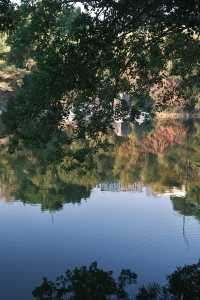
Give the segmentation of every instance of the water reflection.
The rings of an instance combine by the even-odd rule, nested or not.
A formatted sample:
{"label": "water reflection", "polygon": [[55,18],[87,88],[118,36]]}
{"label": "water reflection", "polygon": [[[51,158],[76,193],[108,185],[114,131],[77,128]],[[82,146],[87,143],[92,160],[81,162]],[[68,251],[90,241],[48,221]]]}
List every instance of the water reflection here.
{"label": "water reflection", "polygon": [[[75,142],[64,149],[64,160],[50,161],[46,162],[29,150],[20,149],[18,153],[10,154],[2,147],[0,159],[0,188],[2,201],[0,205],[0,225],[1,247],[0,263],[4,272],[3,279],[0,283],[0,295],[2,299],[30,299],[31,292],[37,285],[44,274],[54,280],[57,274],[62,274],[66,265],[72,270],[75,266],[87,265],[96,260],[106,270],[110,269],[118,274],[123,267],[132,268],[138,275],[139,285],[153,281],[163,283],[165,276],[173,271],[177,265],[194,263],[199,257],[199,222],[200,138],[200,125],[195,123],[189,128],[186,123],[172,122],[158,123],[146,130],[136,126],[129,136],[119,137],[114,136],[102,137],[101,147],[93,145],[93,141],[82,143]],[[54,218],[52,225],[49,211]]]}
{"label": "water reflection", "polygon": [[199,184],[200,178],[200,127],[198,123],[193,124],[192,129],[182,122],[172,121],[165,123],[158,123],[148,133],[144,133],[137,128],[128,135],[117,140],[112,138],[109,147],[95,149],[95,151],[88,151],[76,144],[65,156],[62,162],[52,163],[45,166],[30,153],[9,154],[5,151],[1,153],[0,166],[0,186],[1,198],[5,201],[11,201],[19,199],[25,203],[37,204],[41,204],[42,210],[56,210],[61,209],[64,203],[81,203],[82,200],[89,198],[92,188],[98,186],[103,191],[142,191],[144,186],[148,189],[150,193],[156,196],[166,195],[171,197],[174,209],[185,215],[194,215],[199,219],[200,211]]}

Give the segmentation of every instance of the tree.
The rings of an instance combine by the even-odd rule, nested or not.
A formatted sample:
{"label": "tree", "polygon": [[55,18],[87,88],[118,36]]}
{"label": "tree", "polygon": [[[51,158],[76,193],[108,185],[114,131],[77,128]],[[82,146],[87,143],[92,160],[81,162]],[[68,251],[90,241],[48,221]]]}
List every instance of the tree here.
{"label": "tree", "polygon": [[131,285],[136,283],[137,275],[133,272],[129,270],[122,270],[118,279],[115,279],[112,271],[105,271],[99,268],[96,262],[94,262],[88,267],[84,266],[79,268],[75,268],[71,270],[67,270],[65,274],[58,277],[55,282],[50,281],[46,278],[43,278],[43,281],[39,287],[35,288],[32,294],[37,300],[50,299],[60,300],[64,299],[75,300],[91,300],[95,299],[100,300],[108,300],[112,299],[121,300],[127,300],[131,299],[140,300],[181,300],[179,299],[187,300],[189,299],[194,300],[198,300],[200,293],[200,262],[192,265],[187,265],[178,268],[171,274],[167,278],[167,283],[164,287],[155,283],[140,287],[138,292],[134,298],[130,298],[130,294],[127,293],[125,289],[127,285]]}
{"label": "tree", "polygon": [[[199,53],[199,39],[195,37],[199,32],[199,2],[195,0],[189,1],[156,1],[132,1],[128,0],[112,1],[81,1],[85,8],[83,13],[74,11],[73,6],[77,1],[45,0],[33,2],[28,15],[28,29],[30,40],[24,37],[30,54],[36,59],[39,71],[29,76],[28,80],[25,80],[23,90],[14,102],[10,105],[4,119],[9,130],[19,138],[32,142],[36,140],[36,145],[40,141],[38,133],[46,131],[51,134],[56,134],[61,120],[69,114],[70,109],[74,110],[78,136],[93,135],[100,132],[105,132],[112,127],[113,118],[124,116],[122,105],[120,115],[114,104],[114,99],[119,97],[119,93],[124,91],[132,97],[144,94],[148,96],[151,86],[162,79],[166,74],[173,75],[177,70],[176,65],[180,62],[178,74],[181,76],[182,90],[185,94],[194,82],[198,91],[197,79],[199,74],[198,65],[199,55],[195,55],[194,59],[188,58],[188,46],[192,46],[196,54]],[[16,38],[19,33],[19,27],[11,38],[13,42],[11,52],[16,47],[20,39]],[[190,75],[184,65],[191,65],[194,76]],[[185,46],[180,48],[180,41],[185,41]],[[169,61],[172,61],[173,69],[168,68]],[[26,50],[21,52],[25,58],[27,54]],[[26,1],[26,5],[30,5],[30,1]],[[44,141],[44,133],[40,140]]]}
{"label": "tree", "polygon": [[15,20],[14,16],[15,16],[14,10],[14,6],[11,2],[10,0],[0,0],[0,32],[7,32],[13,29]]}
{"label": "tree", "polygon": [[65,298],[73,300],[85,299],[90,300],[96,299],[97,300],[106,300],[110,299],[114,296],[118,299],[124,300],[128,299],[128,295],[125,289],[126,285],[136,283],[137,275],[129,270],[122,270],[118,279],[119,280],[114,279],[112,272],[99,269],[97,263],[93,262],[88,268],[84,266],[73,270],[67,270],[64,276],[60,276],[55,283],[47,280],[47,278],[44,278],[42,284],[33,291],[33,296],[38,300],[46,299],[47,296],[49,300],[50,299],[65,299]]}

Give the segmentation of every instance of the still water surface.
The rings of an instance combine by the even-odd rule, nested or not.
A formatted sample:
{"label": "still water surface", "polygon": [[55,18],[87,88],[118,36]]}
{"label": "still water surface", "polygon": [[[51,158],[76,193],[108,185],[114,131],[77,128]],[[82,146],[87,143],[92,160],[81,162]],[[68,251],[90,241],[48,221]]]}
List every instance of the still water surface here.
{"label": "still water surface", "polygon": [[[80,193],[79,203],[67,201],[58,209],[41,209],[41,204],[36,201],[25,201],[29,196],[28,191],[23,195],[24,199],[16,198],[22,196],[19,191],[22,187],[22,175],[18,169],[17,175],[20,179],[14,190],[9,195],[3,196],[0,205],[0,235],[1,239],[0,256],[1,275],[0,286],[0,299],[10,300],[15,299],[25,300],[32,299],[32,290],[41,283],[41,279],[45,276],[53,280],[68,269],[76,266],[87,265],[94,261],[106,270],[112,270],[117,274],[124,268],[130,268],[138,274],[138,284],[147,283],[154,281],[165,283],[166,275],[173,272],[177,266],[196,263],[200,257],[200,228],[199,217],[198,164],[198,143],[194,142],[193,133],[191,143],[185,140],[172,143],[165,149],[160,152],[146,152],[144,157],[142,158],[147,141],[143,141],[143,149],[140,155],[136,155],[133,148],[130,149],[130,141],[123,141],[122,146],[134,153],[134,159],[135,165],[131,165],[131,158],[125,160],[125,151],[123,158],[124,170],[119,162],[121,152],[116,149],[117,159],[113,160],[116,178],[99,182],[90,188],[89,192]],[[8,187],[13,184],[12,178],[13,174],[3,169],[1,161],[1,180],[8,181]],[[140,173],[136,176],[121,178],[119,174],[125,173],[130,165]],[[34,184],[38,186],[34,176],[27,174],[24,178],[31,177]],[[77,192],[74,184],[69,196],[74,199],[72,194]],[[121,173],[115,171],[118,165]],[[35,198],[39,197],[35,189]],[[67,193],[62,197],[68,197]],[[193,152],[189,151],[192,146]],[[11,175],[7,177],[6,172]],[[184,150],[187,144],[187,151]],[[29,190],[34,194],[33,190]]]}

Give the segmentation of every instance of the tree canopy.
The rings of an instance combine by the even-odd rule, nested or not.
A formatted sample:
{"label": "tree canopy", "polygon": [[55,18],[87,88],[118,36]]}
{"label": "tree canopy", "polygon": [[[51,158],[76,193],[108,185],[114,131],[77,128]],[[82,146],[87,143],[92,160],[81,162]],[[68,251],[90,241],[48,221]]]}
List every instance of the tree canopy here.
{"label": "tree canopy", "polygon": [[[18,8],[18,17],[16,26],[8,41],[11,47],[10,60],[22,65],[30,57],[37,61],[38,71],[28,75],[25,79],[23,87],[16,100],[10,103],[4,119],[9,131],[18,138],[34,143],[46,142],[48,133],[48,139],[62,131],[62,122],[72,110],[75,116],[76,128],[76,135],[83,137],[101,132],[105,132],[112,127],[113,120],[119,118],[126,118],[133,122],[136,111],[142,108],[143,99],[150,103],[152,96],[152,88],[157,84],[168,78],[178,81],[176,97],[183,99],[184,107],[195,106],[198,101],[200,88],[198,79],[200,74],[199,64],[200,54],[199,26],[200,20],[200,6],[199,1],[164,0],[134,1],[126,0],[112,1],[87,1],[44,0],[40,1],[23,1]],[[137,103],[130,114],[120,95],[124,93],[129,94],[132,107],[136,101]],[[162,97],[162,102],[158,106],[168,107],[169,95]],[[85,8],[82,12],[73,5],[80,1]],[[152,108],[151,104],[148,109]]]}
{"label": "tree canopy", "polygon": [[14,6],[10,0],[0,0],[0,32],[7,32],[12,29],[13,29],[15,20],[14,13]]}
{"label": "tree canopy", "polygon": [[79,300],[84,299],[91,300],[95,299],[100,300],[109,300],[113,299],[118,300],[128,300],[132,299],[139,300],[181,300],[179,299],[187,300],[189,299],[194,300],[198,300],[200,291],[199,285],[200,281],[200,262],[192,265],[186,265],[182,267],[178,267],[174,272],[167,277],[167,284],[164,286],[154,283],[139,288],[139,290],[136,296],[130,296],[130,291],[128,294],[125,287],[128,285],[134,285],[137,281],[137,275],[133,272],[129,270],[122,270],[117,280],[112,271],[105,271],[99,268],[96,262],[94,262],[88,267],[84,266],[75,268],[71,270],[67,270],[65,274],[58,277],[55,282],[51,281],[44,277],[41,285],[35,288],[32,293],[35,299],[39,300],[48,299],[62,300],[66,298],[70,300]]}

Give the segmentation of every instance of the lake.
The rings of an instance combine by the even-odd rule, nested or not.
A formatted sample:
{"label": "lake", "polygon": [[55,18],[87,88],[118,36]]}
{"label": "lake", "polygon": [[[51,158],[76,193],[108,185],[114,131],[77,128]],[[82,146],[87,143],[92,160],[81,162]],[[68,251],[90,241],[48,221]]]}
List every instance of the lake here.
{"label": "lake", "polygon": [[161,283],[166,283],[166,276],[174,271],[176,267],[197,262],[200,256],[200,127],[197,123],[188,127],[188,124],[176,122],[159,124],[146,131],[142,129],[137,129],[128,136],[120,137],[114,147],[97,151],[92,156],[87,155],[84,161],[77,155],[74,160],[66,159],[60,164],[43,167],[36,160],[23,155],[19,157],[3,152],[0,161],[0,190],[1,194],[0,211],[0,235],[1,239],[0,256],[1,273],[0,290],[0,298],[7,300],[18,299],[23,300],[34,299],[31,292],[41,283],[42,277],[47,277],[52,280],[64,273],[67,269],[90,264],[96,260],[99,266],[106,270],[113,270],[116,275],[123,269],[129,268],[138,274],[138,285],[155,281]]}

